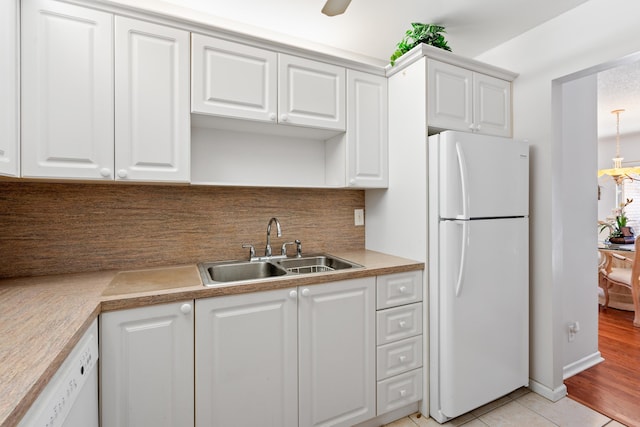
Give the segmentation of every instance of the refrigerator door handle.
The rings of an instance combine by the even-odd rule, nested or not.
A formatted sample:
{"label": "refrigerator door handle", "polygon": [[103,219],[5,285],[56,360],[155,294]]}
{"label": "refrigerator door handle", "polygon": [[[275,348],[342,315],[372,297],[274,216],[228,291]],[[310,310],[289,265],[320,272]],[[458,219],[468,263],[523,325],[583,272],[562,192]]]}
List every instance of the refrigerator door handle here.
{"label": "refrigerator door handle", "polygon": [[469,214],[468,207],[469,209],[468,176],[468,172],[464,152],[460,143],[461,142],[456,142],[456,150],[459,169],[461,185],[462,209],[462,214],[457,215],[456,219],[465,220],[469,220]]}
{"label": "refrigerator door handle", "polygon": [[465,269],[466,263],[466,253],[468,244],[469,236],[469,225],[468,221],[456,221],[456,224],[462,225],[462,232],[461,253],[460,258],[459,271],[457,280],[455,288],[455,296],[459,298],[461,291],[462,287],[463,275]]}

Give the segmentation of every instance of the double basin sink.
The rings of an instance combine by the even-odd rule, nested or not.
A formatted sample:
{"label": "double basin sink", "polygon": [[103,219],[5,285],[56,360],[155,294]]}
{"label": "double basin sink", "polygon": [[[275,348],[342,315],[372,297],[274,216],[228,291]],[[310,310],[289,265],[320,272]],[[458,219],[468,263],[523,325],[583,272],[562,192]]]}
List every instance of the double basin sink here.
{"label": "double basin sink", "polygon": [[327,254],[319,254],[300,257],[275,257],[268,259],[262,259],[238,261],[207,262],[199,263],[198,268],[205,286],[215,286],[225,283],[247,281],[290,275],[308,274],[356,268],[360,268],[364,266]]}

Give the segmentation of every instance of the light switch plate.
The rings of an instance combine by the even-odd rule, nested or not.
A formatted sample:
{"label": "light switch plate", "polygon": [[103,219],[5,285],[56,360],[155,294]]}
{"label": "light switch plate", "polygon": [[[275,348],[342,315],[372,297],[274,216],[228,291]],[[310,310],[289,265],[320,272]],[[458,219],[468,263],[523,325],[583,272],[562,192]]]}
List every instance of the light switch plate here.
{"label": "light switch plate", "polygon": [[354,212],[354,220],[355,226],[364,226],[364,209],[355,209]]}

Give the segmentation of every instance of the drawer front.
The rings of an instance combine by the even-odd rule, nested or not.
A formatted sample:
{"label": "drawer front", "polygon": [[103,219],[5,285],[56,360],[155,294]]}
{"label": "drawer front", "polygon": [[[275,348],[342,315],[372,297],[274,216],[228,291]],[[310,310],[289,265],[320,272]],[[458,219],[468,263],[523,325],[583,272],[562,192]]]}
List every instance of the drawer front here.
{"label": "drawer front", "polygon": [[377,380],[381,380],[396,375],[418,368],[422,366],[422,335],[377,347]]}
{"label": "drawer front", "polygon": [[422,302],[404,306],[382,310],[377,312],[377,344],[381,345],[422,334]]}
{"label": "drawer front", "polygon": [[387,275],[377,277],[377,309],[381,309],[414,303],[422,300],[422,271],[413,271]]}
{"label": "drawer front", "polygon": [[383,414],[417,401],[422,398],[422,368],[421,368],[377,382],[377,415]]}

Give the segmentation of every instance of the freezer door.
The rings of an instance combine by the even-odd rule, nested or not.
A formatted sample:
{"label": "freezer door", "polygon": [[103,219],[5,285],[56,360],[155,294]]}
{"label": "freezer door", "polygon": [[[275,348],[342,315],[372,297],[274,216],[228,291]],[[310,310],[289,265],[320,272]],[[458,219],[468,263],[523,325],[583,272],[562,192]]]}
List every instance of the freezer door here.
{"label": "freezer door", "polygon": [[528,218],[464,221],[443,221],[440,225],[440,281],[438,285],[439,335],[438,350],[440,385],[440,412],[448,417],[456,417],[498,398],[528,383]]}
{"label": "freezer door", "polygon": [[514,216],[528,216],[529,180],[529,154],[528,143],[510,139],[459,132],[447,131],[436,136],[429,144],[438,143],[438,162],[439,202],[440,218],[455,219],[507,217]]}

